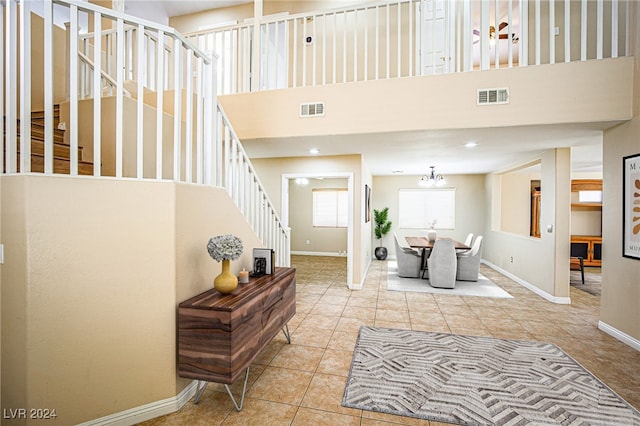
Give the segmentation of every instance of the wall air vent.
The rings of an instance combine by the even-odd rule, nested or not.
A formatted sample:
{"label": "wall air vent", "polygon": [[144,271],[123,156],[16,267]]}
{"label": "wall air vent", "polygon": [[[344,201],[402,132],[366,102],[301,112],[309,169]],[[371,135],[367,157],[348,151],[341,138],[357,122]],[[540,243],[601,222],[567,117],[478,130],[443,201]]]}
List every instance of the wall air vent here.
{"label": "wall air vent", "polygon": [[507,104],[509,103],[509,92],[507,88],[498,88],[494,89],[479,89],[477,92],[477,105]]}
{"label": "wall air vent", "polygon": [[300,109],[300,117],[324,116],[325,108],[325,102],[313,102],[311,103],[305,103],[301,104]]}

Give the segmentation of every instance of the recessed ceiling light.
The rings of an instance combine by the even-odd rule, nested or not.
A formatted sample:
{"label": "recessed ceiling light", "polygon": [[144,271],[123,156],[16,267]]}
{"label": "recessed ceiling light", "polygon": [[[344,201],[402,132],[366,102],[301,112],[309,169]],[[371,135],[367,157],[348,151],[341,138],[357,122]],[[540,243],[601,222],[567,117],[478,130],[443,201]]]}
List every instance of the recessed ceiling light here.
{"label": "recessed ceiling light", "polygon": [[319,149],[315,148],[312,148],[309,150],[310,154],[314,154],[314,155],[319,153],[320,152]]}
{"label": "recessed ceiling light", "polygon": [[471,142],[466,143],[464,146],[468,148],[472,148],[477,146],[477,142],[475,142],[471,141]]}
{"label": "recessed ceiling light", "polygon": [[401,174],[405,172],[402,170],[395,170],[391,172],[394,174]]}

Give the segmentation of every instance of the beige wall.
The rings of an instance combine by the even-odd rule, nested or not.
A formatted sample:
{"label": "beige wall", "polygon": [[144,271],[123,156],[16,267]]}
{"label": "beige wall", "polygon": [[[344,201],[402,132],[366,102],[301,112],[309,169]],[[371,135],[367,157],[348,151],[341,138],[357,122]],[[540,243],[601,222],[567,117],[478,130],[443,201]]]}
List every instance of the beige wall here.
{"label": "beige wall", "polygon": [[[487,209],[484,191],[484,175],[446,175],[447,188],[455,188],[456,192],[455,223],[457,227],[453,230],[437,230],[439,236],[450,237],[463,242],[469,232],[479,236],[484,233],[486,219],[484,214]],[[398,195],[399,189],[412,188],[421,188],[418,184],[419,176],[373,176],[372,207],[379,210],[385,207],[389,207],[389,219],[393,223],[391,231],[384,239],[382,244],[389,248],[389,256],[395,256],[395,251],[393,239],[393,232],[397,233],[403,245],[405,236],[414,236],[423,234],[425,230],[399,228]],[[377,246],[379,242],[372,233],[371,238],[372,244]]]}
{"label": "beige wall", "polygon": [[[571,52],[571,60],[581,60],[581,50],[580,43],[574,42],[581,39],[582,3],[578,0],[571,0],[570,5],[570,36],[572,41]],[[555,46],[555,62],[563,62],[565,55],[564,42],[565,32],[565,6],[564,1],[555,1],[554,15],[555,19],[554,26],[559,28],[559,34],[554,36]],[[586,1],[588,22],[587,41],[587,59],[596,59],[597,17],[597,1]],[[603,5],[603,57],[611,57],[611,0],[604,0]],[[540,23],[540,35],[541,63],[549,63],[549,43],[550,33],[548,20],[542,19]],[[529,32],[529,64],[535,64],[535,42],[536,38],[534,21],[536,2],[530,2],[528,11],[530,19]],[[624,47],[626,32],[624,14],[627,1],[620,0],[619,5],[620,26],[618,30],[618,55],[624,55]],[[549,1],[540,1],[541,16],[549,16]]]}
{"label": "beige wall", "polygon": [[[632,86],[633,58],[625,57],[615,59],[496,70],[489,72],[477,72],[372,81],[221,96],[220,101],[231,120],[240,139],[263,138],[439,129],[480,128],[507,126],[576,123],[624,120],[632,117]],[[509,105],[476,107],[476,93],[479,88],[505,87],[510,87],[511,99]],[[299,118],[298,113],[300,103],[324,101],[326,105],[325,116],[310,120]],[[250,115],[251,120],[239,119]],[[602,78],[614,75],[618,78]]]}
{"label": "beige wall", "polygon": [[[254,16],[254,7],[253,2],[236,6],[209,10],[191,14],[169,18],[169,25],[175,28],[182,33],[187,33],[197,31],[199,27],[223,23],[231,21],[244,22],[245,20]],[[367,0],[311,0],[307,1],[283,0],[268,1],[268,0],[263,2],[262,16],[284,13],[294,14],[308,12],[321,11],[336,8],[348,7],[348,6],[367,3]]]}
{"label": "beige wall", "polygon": [[297,185],[294,179],[289,179],[289,226],[291,230],[291,252],[309,252],[335,254],[347,251],[347,228],[326,228],[313,226],[313,190],[320,188],[347,189],[347,179],[310,179],[308,185],[304,186]]}
{"label": "beige wall", "polygon": [[[611,327],[636,339],[636,348],[640,347],[640,300],[640,260],[622,257],[622,250],[622,157],[640,153],[640,32],[636,24],[632,38],[634,44],[635,66],[634,80],[635,86],[633,91],[634,101],[634,118],[628,122],[604,132],[603,153],[604,170],[603,177],[603,208],[602,212],[603,224],[603,256],[602,277],[603,285],[601,301],[601,321]],[[632,22],[640,22],[640,8],[636,3],[630,16]]]}
{"label": "beige wall", "polygon": [[502,181],[500,194],[501,206],[501,222],[500,231],[505,232],[514,233],[519,235],[530,236],[531,198],[531,182],[532,178],[529,174],[513,172],[500,175]]}
{"label": "beige wall", "polygon": [[[496,223],[493,215],[500,214],[500,203],[491,202],[491,209],[487,210],[485,244],[483,252],[483,258],[510,274],[521,279],[545,293],[550,299],[564,303],[568,302],[569,288],[569,251],[570,225],[569,221],[570,203],[570,156],[568,148],[546,150],[541,157],[541,214],[540,219],[541,237],[537,238],[500,231],[491,225]],[[494,175],[487,175],[485,181],[486,201],[494,200],[494,192],[500,190],[500,180],[496,180]],[[552,232],[547,231],[547,225],[553,225]]]}
{"label": "beige wall", "polygon": [[173,397],[190,381],[176,377],[175,314],[177,303],[210,288],[221,267],[207,255],[206,244],[211,236],[232,232],[245,243],[244,256],[231,264],[233,273],[251,265],[251,248],[259,246],[259,242],[224,190],[169,182],[150,182],[42,176],[2,176],[2,236],[8,255],[2,269],[2,381],[3,407],[55,407],[58,417],[49,424],[75,424]]}

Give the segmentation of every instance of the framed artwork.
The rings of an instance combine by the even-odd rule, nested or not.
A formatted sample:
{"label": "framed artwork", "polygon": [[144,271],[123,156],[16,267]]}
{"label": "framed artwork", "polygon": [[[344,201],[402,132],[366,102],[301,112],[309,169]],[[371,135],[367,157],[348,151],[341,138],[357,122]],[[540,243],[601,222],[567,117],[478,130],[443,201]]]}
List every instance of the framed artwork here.
{"label": "framed artwork", "polygon": [[640,154],[637,154],[629,156],[623,157],[623,256],[629,258],[640,259]]}
{"label": "framed artwork", "polygon": [[365,183],[365,223],[370,222],[371,218],[371,188],[367,185]]}

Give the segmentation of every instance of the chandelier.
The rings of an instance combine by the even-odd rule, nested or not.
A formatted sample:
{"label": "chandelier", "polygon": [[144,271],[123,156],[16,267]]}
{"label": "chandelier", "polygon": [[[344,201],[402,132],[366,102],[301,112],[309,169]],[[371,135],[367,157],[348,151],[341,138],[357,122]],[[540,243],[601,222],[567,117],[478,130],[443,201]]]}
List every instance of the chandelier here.
{"label": "chandelier", "polygon": [[422,176],[419,181],[419,185],[422,186],[431,187],[436,186],[440,187],[445,185],[446,183],[444,176],[441,174],[435,174],[435,166],[430,166],[431,170],[429,174]]}

